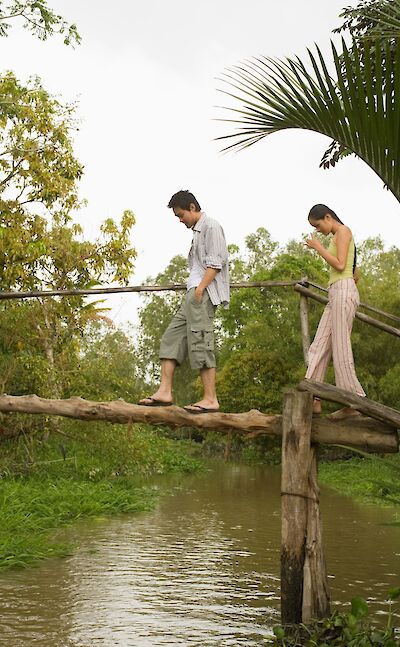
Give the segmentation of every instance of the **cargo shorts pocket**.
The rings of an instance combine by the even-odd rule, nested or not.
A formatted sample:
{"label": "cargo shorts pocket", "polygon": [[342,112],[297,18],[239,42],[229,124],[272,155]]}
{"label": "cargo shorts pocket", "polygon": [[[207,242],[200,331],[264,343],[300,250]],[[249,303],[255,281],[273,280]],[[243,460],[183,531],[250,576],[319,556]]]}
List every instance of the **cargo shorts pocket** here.
{"label": "cargo shorts pocket", "polygon": [[195,352],[199,352],[214,351],[214,332],[211,326],[204,327],[200,329],[198,326],[191,326],[191,350]]}

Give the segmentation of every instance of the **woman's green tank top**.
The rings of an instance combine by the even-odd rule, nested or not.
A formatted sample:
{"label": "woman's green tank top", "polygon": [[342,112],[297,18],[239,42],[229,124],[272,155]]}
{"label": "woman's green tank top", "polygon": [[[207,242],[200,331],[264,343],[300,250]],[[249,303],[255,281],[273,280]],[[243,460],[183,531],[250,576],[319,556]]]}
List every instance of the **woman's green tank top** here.
{"label": "woman's green tank top", "polygon": [[[353,269],[355,246],[353,236],[350,241],[347,257],[346,263],[345,267],[343,271],[339,271],[334,268],[330,265],[329,278],[329,285],[331,285],[336,281],[353,277]],[[337,251],[336,242],[332,236],[328,249],[328,252],[335,256],[337,255]]]}

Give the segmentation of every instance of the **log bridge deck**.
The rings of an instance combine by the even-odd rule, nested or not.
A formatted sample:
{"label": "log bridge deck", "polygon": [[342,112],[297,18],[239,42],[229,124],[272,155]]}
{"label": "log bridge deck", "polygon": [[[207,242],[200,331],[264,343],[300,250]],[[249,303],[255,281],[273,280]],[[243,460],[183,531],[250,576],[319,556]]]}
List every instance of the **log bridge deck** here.
{"label": "log bridge deck", "polygon": [[[198,415],[189,413],[177,406],[163,407],[147,407],[128,403],[121,399],[109,402],[97,402],[75,397],[63,400],[44,399],[35,395],[13,396],[4,394],[0,396],[0,413],[24,413],[61,416],[89,421],[103,421],[120,424],[142,423],[173,428],[188,427],[225,432],[235,432],[247,439],[266,434],[282,436],[282,414],[265,414],[255,409],[244,413],[226,413],[222,412]],[[304,380],[297,387],[299,391],[306,391],[317,397],[352,407],[364,414],[358,417],[335,421],[322,417],[312,418],[311,435],[311,442],[325,444],[343,444],[369,452],[394,453],[399,452],[399,440],[397,431],[400,427],[400,412],[393,409],[326,384]]]}

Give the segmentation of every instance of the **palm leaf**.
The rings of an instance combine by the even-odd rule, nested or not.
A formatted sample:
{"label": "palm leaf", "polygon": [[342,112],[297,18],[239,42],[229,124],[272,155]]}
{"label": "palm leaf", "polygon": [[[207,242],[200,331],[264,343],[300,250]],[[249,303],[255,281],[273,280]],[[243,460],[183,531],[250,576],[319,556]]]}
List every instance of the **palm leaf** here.
{"label": "palm leaf", "polygon": [[369,47],[368,42],[360,46],[353,42],[350,50],[342,39],[342,52],[338,52],[335,45],[331,43],[336,78],[332,78],[327,64],[318,47],[315,54],[308,50],[309,62],[308,66],[299,59],[276,60],[268,57],[254,58],[228,70],[221,78],[228,88],[221,91],[233,100],[233,104],[227,108],[233,117],[220,120],[235,125],[235,131],[217,139],[230,141],[223,151],[243,149],[278,131],[291,128],[305,129],[326,135],[359,157],[372,168],[400,202],[399,150],[400,98],[400,39],[388,44],[381,40],[380,46]]}

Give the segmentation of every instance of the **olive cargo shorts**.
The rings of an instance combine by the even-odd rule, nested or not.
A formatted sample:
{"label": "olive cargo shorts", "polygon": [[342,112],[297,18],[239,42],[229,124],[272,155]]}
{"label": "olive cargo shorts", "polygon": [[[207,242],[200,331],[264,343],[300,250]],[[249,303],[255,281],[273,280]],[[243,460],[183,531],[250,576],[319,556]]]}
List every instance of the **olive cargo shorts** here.
{"label": "olive cargo shorts", "polygon": [[197,302],[194,295],[195,287],[186,292],[184,301],[166,330],[161,340],[160,349],[160,359],[174,359],[179,366],[188,354],[190,365],[192,369],[216,368],[216,363],[214,351],[214,342],[213,319],[216,307],[211,302],[206,290],[204,291],[201,303]]}

